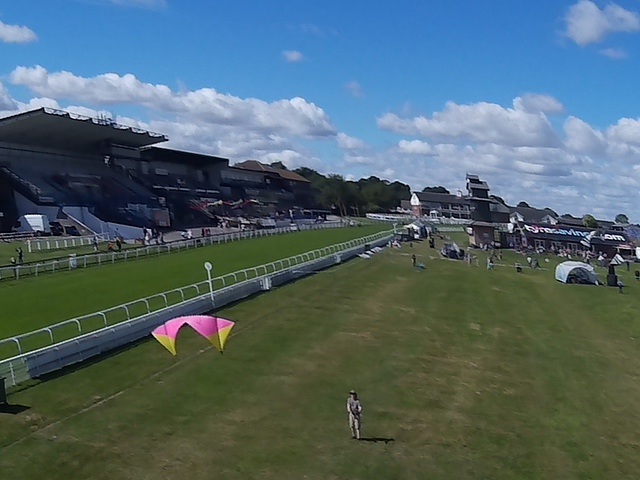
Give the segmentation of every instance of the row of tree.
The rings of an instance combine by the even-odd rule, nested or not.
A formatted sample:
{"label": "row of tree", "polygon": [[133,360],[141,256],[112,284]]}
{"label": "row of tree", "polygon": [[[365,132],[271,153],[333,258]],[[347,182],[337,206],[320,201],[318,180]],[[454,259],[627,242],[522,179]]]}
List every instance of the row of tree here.
{"label": "row of tree", "polygon": [[408,200],[412,194],[409,185],[397,181],[391,182],[373,176],[356,181],[346,180],[342,175],[332,174],[325,176],[314,170],[303,166],[294,171],[309,180],[313,191],[315,204],[320,208],[330,207],[341,215],[363,215],[367,213],[388,212],[397,208],[403,200]]}
{"label": "row of tree", "polygon": [[[319,208],[332,208],[339,214],[344,216],[353,215],[363,215],[367,213],[382,213],[394,210],[400,205],[402,200],[408,200],[411,195],[411,189],[409,185],[396,181],[392,182],[373,176],[356,181],[346,180],[343,176],[336,174],[323,175],[309,167],[302,167],[293,171],[309,180],[314,194],[314,203]],[[594,216],[586,213],[582,218],[583,225],[592,228],[598,228],[598,223]],[[447,194],[451,193],[447,189],[441,186],[424,187],[423,192],[430,192]],[[628,217],[624,214],[618,214],[615,218],[615,222],[621,224],[629,223]],[[519,207],[531,208],[525,201],[518,203]],[[287,169],[279,161],[271,166]],[[502,198],[492,195],[493,198],[506,205]],[[557,215],[552,209],[547,208],[551,214]]]}

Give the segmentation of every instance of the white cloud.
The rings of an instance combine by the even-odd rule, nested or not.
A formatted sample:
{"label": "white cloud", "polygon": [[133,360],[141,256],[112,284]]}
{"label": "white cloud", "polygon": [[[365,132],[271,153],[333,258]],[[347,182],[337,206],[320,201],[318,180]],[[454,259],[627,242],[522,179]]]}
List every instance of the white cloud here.
{"label": "white cloud", "polygon": [[19,107],[16,102],[10,95],[8,91],[4,85],[0,81],[0,112],[5,111],[11,111],[15,110]]}
{"label": "white cloud", "polygon": [[565,135],[565,145],[568,150],[589,155],[602,156],[606,148],[606,141],[602,132],[595,130],[585,122],[578,118],[570,115],[565,121],[563,127]]}
{"label": "white cloud", "polygon": [[32,42],[37,40],[37,35],[32,30],[25,26],[17,25],[12,25],[6,24],[0,21],[0,41],[10,43],[23,43]]}
{"label": "white cloud", "polygon": [[531,113],[540,113],[538,112],[556,114],[563,113],[564,109],[563,104],[550,95],[534,93],[527,93],[515,98],[513,102],[515,109]]}
{"label": "white cloud", "polygon": [[543,112],[531,113],[521,108],[521,100],[516,103],[516,108],[506,108],[496,104],[484,102],[466,105],[461,105],[448,101],[443,110],[433,113],[431,117],[420,116],[408,119],[404,119],[392,113],[386,113],[377,119],[378,126],[382,129],[400,133],[417,134],[431,138],[484,143],[495,143],[513,146],[556,146],[561,142]]}
{"label": "white cloud", "polygon": [[640,18],[637,13],[625,9],[614,3],[607,4],[602,10],[591,0],[580,0],[569,8],[565,18],[566,24],[566,28],[565,35],[580,45],[584,45],[601,41],[608,33],[615,32],[630,32],[640,30]]}
{"label": "white cloud", "polygon": [[364,141],[358,138],[353,137],[349,136],[342,132],[339,132],[336,137],[337,144],[339,148],[344,149],[361,149],[367,147]]}
{"label": "white cloud", "polygon": [[607,138],[616,142],[636,145],[640,145],[640,118],[633,119],[629,118],[620,118],[616,124],[608,127],[606,131]]}
{"label": "white cloud", "polygon": [[335,128],[327,115],[322,109],[300,97],[277,100],[270,103],[254,98],[243,99],[235,96],[218,92],[212,88],[202,88],[197,90],[174,92],[167,85],[143,83],[131,74],[120,75],[113,73],[103,74],[87,78],[63,71],[50,73],[41,66],[31,67],[19,66],[10,75],[10,81],[15,84],[26,86],[39,95],[56,98],[72,99],[98,105],[137,104],[165,114],[184,115],[211,124],[241,126],[246,129],[264,132],[285,134],[303,137],[333,137],[336,133]]}
{"label": "white cloud", "polygon": [[[489,183],[492,192],[514,205],[522,200],[539,207],[549,206],[561,213],[571,212],[577,216],[588,212],[605,219],[624,211],[634,219],[636,193],[640,188],[640,118],[622,118],[601,131],[575,116],[567,116],[559,132],[555,131],[545,114],[563,114],[562,103],[547,94],[527,93],[514,99],[511,107],[484,102],[465,105],[450,102],[441,111],[405,117],[389,113],[378,118],[379,127],[399,134],[383,148],[375,149],[358,138],[336,131],[323,109],[301,98],[268,102],[257,99],[243,99],[211,89],[174,91],[167,86],[144,83],[132,75],[105,74],[87,78],[64,72],[51,73],[40,67],[18,67],[10,76],[11,81],[30,88],[39,96],[24,103],[12,98],[7,88],[0,82],[0,117],[45,105],[91,116],[106,115],[123,124],[169,135],[167,147],[221,156],[235,162],[251,158],[268,163],[281,161],[290,168],[307,166],[323,173],[338,173],[355,179],[374,175],[390,181],[399,180],[419,189],[429,185],[442,185],[454,192],[464,188],[464,173],[476,173]],[[123,117],[105,110],[123,104],[147,107],[139,116]],[[343,156],[336,164],[319,153],[327,149],[325,139],[334,139]]]}
{"label": "white cloud", "polygon": [[433,155],[436,153],[434,148],[427,142],[419,140],[411,140],[411,141],[402,139],[398,144],[398,150],[402,153],[409,154],[428,155],[426,156]]}
{"label": "white cloud", "polygon": [[302,61],[304,57],[302,53],[296,50],[286,50],[281,52],[286,61],[291,62],[297,62]]}
{"label": "white cloud", "polygon": [[618,48],[605,48],[600,50],[599,49],[599,53],[613,59],[622,59],[627,57],[627,53],[622,49]]}
{"label": "white cloud", "polygon": [[361,85],[357,81],[353,80],[352,81],[346,82],[344,85],[345,89],[349,92],[349,94],[355,97],[362,97],[364,96]]}

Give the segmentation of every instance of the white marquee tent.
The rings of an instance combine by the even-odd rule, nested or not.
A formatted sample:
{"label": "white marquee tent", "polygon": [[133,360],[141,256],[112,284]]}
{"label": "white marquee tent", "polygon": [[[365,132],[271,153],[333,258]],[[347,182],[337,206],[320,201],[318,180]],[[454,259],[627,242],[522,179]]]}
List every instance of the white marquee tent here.
{"label": "white marquee tent", "polygon": [[558,265],[555,270],[555,276],[556,280],[565,283],[593,284],[598,285],[599,283],[594,268],[590,265],[582,262],[572,261],[565,261]]}

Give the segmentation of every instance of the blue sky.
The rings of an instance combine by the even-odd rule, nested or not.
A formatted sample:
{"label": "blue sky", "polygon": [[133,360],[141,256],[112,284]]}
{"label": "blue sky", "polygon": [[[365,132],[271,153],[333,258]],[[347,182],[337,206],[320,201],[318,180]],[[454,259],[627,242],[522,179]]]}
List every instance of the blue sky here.
{"label": "blue sky", "polygon": [[306,165],[323,173],[337,173],[356,179],[372,175],[409,184],[414,189],[440,184],[454,191],[464,188],[465,173],[475,173],[488,182],[493,192],[513,204],[523,200],[530,204],[580,216],[588,212],[610,220],[618,213],[626,213],[632,221],[640,222],[640,212],[636,212],[640,178],[640,105],[638,93],[640,46],[640,0],[602,2],[595,0],[513,0],[353,1],[164,0],[27,0],[0,2],[0,117],[46,105],[91,116],[109,115],[118,122],[169,135],[168,147],[224,156],[233,163],[252,158],[266,162],[281,161],[291,168]]}

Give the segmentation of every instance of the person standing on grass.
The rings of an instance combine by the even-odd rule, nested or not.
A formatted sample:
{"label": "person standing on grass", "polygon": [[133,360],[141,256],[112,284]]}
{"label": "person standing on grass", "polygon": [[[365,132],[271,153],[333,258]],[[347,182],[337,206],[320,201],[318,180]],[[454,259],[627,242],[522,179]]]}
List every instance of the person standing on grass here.
{"label": "person standing on grass", "polygon": [[10,260],[11,265],[13,268],[14,276],[17,280],[18,276],[18,269],[17,265],[16,258],[12,256]]}
{"label": "person standing on grass", "polygon": [[349,425],[352,434],[352,438],[360,440],[361,424],[361,418],[362,406],[358,398],[357,394],[355,390],[351,390],[349,393],[349,396],[347,400],[346,407],[348,413]]}

